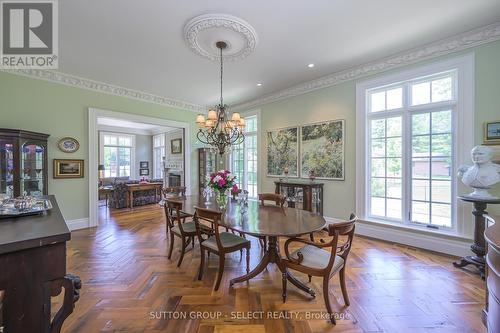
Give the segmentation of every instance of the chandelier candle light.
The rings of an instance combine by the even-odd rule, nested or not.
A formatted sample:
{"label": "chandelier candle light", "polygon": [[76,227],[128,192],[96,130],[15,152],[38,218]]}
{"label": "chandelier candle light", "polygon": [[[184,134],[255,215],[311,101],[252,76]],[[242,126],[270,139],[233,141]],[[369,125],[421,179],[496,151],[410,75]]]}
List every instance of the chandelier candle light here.
{"label": "chandelier candle light", "polygon": [[238,112],[233,112],[230,118],[228,113],[227,106],[223,102],[223,51],[228,45],[222,41],[217,41],[216,46],[220,51],[220,63],[221,67],[220,84],[220,104],[209,110],[206,119],[203,114],[199,114],[195,120],[199,128],[197,135],[198,140],[203,143],[212,146],[221,156],[225,153],[228,152],[232,145],[238,145],[244,141],[244,135],[245,121]]}

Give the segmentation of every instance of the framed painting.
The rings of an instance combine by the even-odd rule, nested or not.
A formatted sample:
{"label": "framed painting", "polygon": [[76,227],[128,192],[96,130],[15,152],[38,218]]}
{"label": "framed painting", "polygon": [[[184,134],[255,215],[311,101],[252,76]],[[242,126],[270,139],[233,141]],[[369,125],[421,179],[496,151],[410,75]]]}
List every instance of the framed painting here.
{"label": "framed painting", "polygon": [[486,122],[484,126],[484,144],[495,144],[500,145],[500,121],[495,121],[493,122]]}
{"label": "framed painting", "polygon": [[57,179],[76,178],[84,178],[84,160],[78,159],[54,159],[53,164],[53,178]]}
{"label": "framed painting", "polygon": [[300,145],[301,149],[300,158],[300,173],[302,178],[308,178],[311,171],[314,171],[315,177],[319,179],[344,180],[345,176],[344,172],[345,166],[345,120],[333,120],[302,125],[300,135]]}
{"label": "framed painting", "polygon": [[182,139],[180,138],[176,139],[171,140],[171,153],[174,154],[182,154]]}
{"label": "framed painting", "polygon": [[298,141],[298,137],[299,127],[290,127],[288,128],[276,129],[268,131],[266,136],[267,142],[266,141],[267,153],[267,176],[273,177],[279,177],[286,176],[286,171],[288,171],[288,177],[298,177],[298,154],[299,150]]}
{"label": "framed painting", "polygon": [[143,169],[148,169],[149,167],[149,162],[147,161],[140,161],[140,168]]}

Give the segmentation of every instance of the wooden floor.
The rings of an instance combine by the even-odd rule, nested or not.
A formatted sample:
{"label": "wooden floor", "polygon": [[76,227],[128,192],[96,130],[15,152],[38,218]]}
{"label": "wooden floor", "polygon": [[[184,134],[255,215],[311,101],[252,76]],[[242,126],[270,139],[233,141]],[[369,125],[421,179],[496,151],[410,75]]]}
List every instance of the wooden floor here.
{"label": "wooden floor", "polygon": [[[83,282],[81,297],[73,314],[67,319],[63,328],[63,332],[229,332],[273,332],[486,332],[480,318],[485,291],[484,283],[477,275],[454,268],[451,264],[453,258],[402,246],[355,236],[346,275],[351,302],[351,307],[344,307],[337,276],[332,279],[330,290],[333,306],[340,315],[335,327],[323,319],[306,319],[307,315],[321,315],[325,310],[321,290],[321,281],[313,278],[312,286],[317,292],[317,299],[312,299],[289,284],[289,295],[286,305],[281,302],[281,275],[274,266],[249,282],[229,287],[229,279],[245,273],[238,252],[226,260],[227,268],[219,292],[212,291],[217,269],[217,257],[212,254],[203,281],[197,281],[196,274],[200,260],[199,247],[187,253],[180,269],[175,266],[178,255],[177,246],[171,261],[167,259],[167,244],[163,211],[159,206],[138,207],[132,212],[127,209],[116,211],[110,216],[106,208],[101,208],[101,222],[100,227],[73,232],[72,239],[68,244],[68,271],[79,275]],[[261,254],[258,242],[252,242],[251,267],[256,265]],[[237,311],[243,313],[251,312],[255,318],[233,318]],[[297,274],[298,278],[307,281],[307,277]],[[186,316],[186,319],[172,319],[178,316]],[[197,315],[208,318],[197,319]]]}

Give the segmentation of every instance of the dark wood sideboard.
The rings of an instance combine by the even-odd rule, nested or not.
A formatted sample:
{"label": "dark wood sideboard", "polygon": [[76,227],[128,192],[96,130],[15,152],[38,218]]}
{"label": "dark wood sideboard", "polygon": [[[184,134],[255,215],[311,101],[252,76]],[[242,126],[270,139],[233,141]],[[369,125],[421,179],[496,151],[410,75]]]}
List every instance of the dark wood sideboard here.
{"label": "dark wood sideboard", "polygon": [[285,195],[288,207],[296,208],[306,210],[323,216],[323,188],[324,184],[314,181],[298,179],[280,179],[279,181],[275,181],[275,193]]}
{"label": "dark wood sideboard", "polygon": [[486,260],[487,268],[486,272],[487,292],[486,306],[483,318],[488,328],[488,332],[493,333],[500,332],[500,216],[492,217],[487,215],[486,220],[489,224],[495,223],[491,226],[487,227],[484,234],[487,245],[487,251]]}
{"label": "dark wood sideboard", "polygon": [[[53,208],[45,214],[5,219],[0,219],[0,289],[3,295],[0,318],[2,318],[3,333],[53,333],[60,332],[64,320],[73,312],[74,304],[78,299],[82,281],[76,276],[66,273],[66,242],[71,239],[71,234],[60,211],[55,196],[50,196]],[[64,299],[63,304],[51,321],[51,297],[59,295],[64,287]]]}

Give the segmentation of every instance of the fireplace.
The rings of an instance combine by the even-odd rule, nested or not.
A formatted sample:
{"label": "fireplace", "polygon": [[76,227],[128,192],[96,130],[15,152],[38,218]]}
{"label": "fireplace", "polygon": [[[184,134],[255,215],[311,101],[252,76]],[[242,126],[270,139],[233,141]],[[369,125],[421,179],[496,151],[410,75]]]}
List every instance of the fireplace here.
{"label": "fireplace", "polygon": [[177,174],[173,174],[171,172],[168,176],[168,183],[169,187],[174,187],[181,186],[181,175]]}

